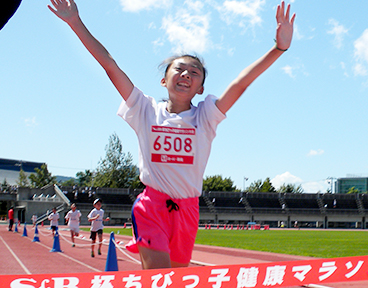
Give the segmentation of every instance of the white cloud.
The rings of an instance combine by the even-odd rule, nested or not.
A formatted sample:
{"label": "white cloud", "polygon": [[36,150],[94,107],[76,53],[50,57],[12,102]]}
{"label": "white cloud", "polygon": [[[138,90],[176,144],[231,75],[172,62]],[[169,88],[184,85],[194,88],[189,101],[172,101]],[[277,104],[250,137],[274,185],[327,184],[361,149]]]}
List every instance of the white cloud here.
{"label": "white cloud", "polygon": [[315,156],[324,154],[324,150],[321,149],[313,150],[314,149],[310,150],[308,154],[306,155],[311,156]]}
{"label": "white cloud", "polygon": [[233,56],[235,52],[235,48],[229,48],[228,50],[227,48],[227,53],[229,56]]}
{"label": "white cloud", "polygon": [[299,27],[296,23],[294,23],[293,36],[293,38],[299,40],[304,38],[304,35],[301,34]]}
{"label": "white cloud", "polygon": [[271,180],[272,185],[277,189],[281,187],[284,184],[290,184],[301,185],[303,189],[304,193],[313,193],[322,192],[322,193],[326,192],[329,187],[330,189],[330,185],[329,185],[326,180],[322,180],[307,182],[302,182],[304,181],[300,178],[291,174],[289,171],[286,172],[280,175],[278,175]]}
{"label": "white cloud", "polygon": [[30,127],[33,128],[37,126],[38,124],[36,120],[36,117],[35,116],[31,118],[28,118],[24,119],[24,122],[26,127]]}
{"label": "white cloud", "polygon": [[345,63],[341,61],[340,64],[341,69],[343,70],[344,74],[345,77],[349,77],[349,73],[347,72],[346,65]]}
{"label": "white cloud", "polygon": [[353,69],[354,69],[354,74],[360,76],[367,76],[368,74],[366,67],[360,63],[356,63]]}
{"label": "white cloud", "polygon": [[157,39],[152,42],[152,43],[155,50],[157,50],[161,47],[164,46],[164,41],[160,38]]}
{"label": "white cloud", "polygon": [[27,118],[23,118],[22,120],[25,126],[27,131],[30,133],[32,133],[35,128],[39,125],[36,120],[36,119],[35,115],[34,117]]}
{"label": "white cloud", "polygon": [[344,35],[348,33],[348,29],[347,29],[342,25],[338,24],[340,23],[334,19],[330,19],[328,24],[332,26],[332,28],[326,32],[329,34],[335,35],[334,36],[334,43],[335,47],[339,49],[342,47],[344,38]]}
{"label": "white cloud", "polygon": [[[262,21],[260,14],[263,5],[265,5],[266,0],[252,0],[240,1],[231,0],[224,1],[223,5],[217,8],[220,13],[222,18],[229,24],[235,20],[236,16],[240,16],[242,20],[240,20],[239,25],[241,27],[245,27],[250,26],[245,23],[249,23],[251,27],[252,26],[259,25]],[[245,22],[244,18],[247,20]]]}
{"label": "white cloud", "polygon": [[169,15],[169,16],[163,18],[162,28],[165,30],[169,41],[174,45],[173,49],[175,53],[180,53],[184,52],[189,53],[202,53],[208,48],[209,44],[209,15],[192,15],[186,11],[182,10],[176,14],[175,17]]}
{"label": "white cloud", "polygon": [[184,2],[188,7],[190,9],[194,11],[199,12],[203,10],[204,4],[204,3],[200,1],[190,0],[185,0],[185,2]]}
{"label": "white cloud", "polygon": [[144,10],[154,8],[166,8],[169,6],[171,6],[172,0],[120,0],[120,3],[124,11],[131,12],[137,12],[141,10]]}
{"label": "white cloud", "polygon": [[149,22],[148,29],[156,29],[157,28],[155,23],[154,22],[151,22],[150,24]]}
{"label": "white cloud", "polygon": [[286,74],[292,78],[295,78],[295,75],[293,73],[294,68],[289,65],[287,65],[281,68],[284,72]]}
{"label": "white cloud", "polygon": [[316,181],[303,183],[302,186],[304,193],[315,193],[319,192],[324,193],[328,190],[326,189],[330,189],[330,185],[325,181],[327,180],[323,180],[319,181]]}
{"label": "white cloud", "polygon": [[359,59],[361,59],[367,62],[368,62],[368,29],[366,29],[363,33],[354,43],[355,52],[355,56]]}
{"label": "white cloud", "polygon": [[284,184],[300,184],[302,181],[302,179],[298,177],[293,175],[289,172],[288,171],[280,175],[278,175],[271,180],[272,185],[277,189],[281,187]]}
{"label": "white cloud", "polygon": [[356,59],[356,63],[354,67],[354,71],[355,75],[365,76],[368,74],[367,72],[367,68],[366,66],[368,62],[368,29],[366,29],[363,33],[354,43],[354,50],[355,48],[354,54]]}

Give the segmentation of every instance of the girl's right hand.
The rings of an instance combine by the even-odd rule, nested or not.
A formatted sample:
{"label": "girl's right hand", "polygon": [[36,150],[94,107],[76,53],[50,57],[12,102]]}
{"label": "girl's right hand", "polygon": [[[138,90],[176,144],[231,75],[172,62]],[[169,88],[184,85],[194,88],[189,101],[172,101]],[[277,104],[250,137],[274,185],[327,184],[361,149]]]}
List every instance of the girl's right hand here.
{"label": "girl's right hand", "polygon": [[48,8],[58,17],[64,21],[68,23],[69,23],[74,19],[78,18],[78,11],[77,6],[73,0],[69,0],[69,2],[66,0],[50,0],[55,9],[48,5]]}

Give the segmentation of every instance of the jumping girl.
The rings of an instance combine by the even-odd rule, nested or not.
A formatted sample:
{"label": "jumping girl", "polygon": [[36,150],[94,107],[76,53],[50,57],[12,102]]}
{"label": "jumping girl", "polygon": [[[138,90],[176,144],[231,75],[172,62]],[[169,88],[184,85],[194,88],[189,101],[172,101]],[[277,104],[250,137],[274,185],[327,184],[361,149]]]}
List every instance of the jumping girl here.
{"label": "jumping girl", "polygon": [[225,118],[225,114],[233,105],[253,81],[269,67],[289,48],[292,38],[295,14],[290,17],[290,4],[286,8],[284,2],[278,5],[276,15],[277,24],[276,33],[276,44],[266,54],[242,71],[219,98],[209,95],[195,107],[191,102],[195,95],[203,93],[206,70],[199,58],[189,55],[183,55],[171,58],[165,62],[166,68],[160,85],[167,88],[169,98],[167,102],[158,103],[135,87],[126,74],[121,70],[105,48],[93,37],[80,19],[77,7],[73,0],[51,0],[53,7],[49,6],[50,10],[69,25],[88,50],[103,68],[123,99],[117,113],[136,131],[139,143],[139,157],[140,179],[146,186],[144,192],[138,196],[132,210],[133,232],[133,240],[125,247],[132,252],[139,252],[144,269],[156,268],[185,267],[189,264],[198,227],[199,213],[198,199],[202,192],[203,176],[210,152],[212,142],[216,134],[217,125]]}

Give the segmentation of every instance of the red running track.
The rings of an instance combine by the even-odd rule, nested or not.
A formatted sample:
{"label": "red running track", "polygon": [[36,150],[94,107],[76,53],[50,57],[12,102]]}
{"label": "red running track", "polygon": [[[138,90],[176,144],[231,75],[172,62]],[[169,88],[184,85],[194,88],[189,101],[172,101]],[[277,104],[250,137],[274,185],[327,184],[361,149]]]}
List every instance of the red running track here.
{"label": "red running track", "polygon": [[[65,226],[60,227],[60,233],[59,242],[62,253],[58,252],[50,252],[54,244],[54,239],[48,227],[39,227],[39,237],[40,242],[33,242],[35,231],[30,225],[26,227],[28,237],[23,237],[23,226],[18,228],[19,233],[9,232],[6,225],[0,225],[0,251],[2,251],[2,261],[0,261],[0,274],[5,275],[18,274],[51,274],[101,272],[105,271],[106,260],[106,256],[108,248],[109,238],[109,234],[104,234],[104,244],[102,247],[102,255],[97,255],[95,248],[95,256],[93,259],[90,254],[91,249],[89,236],[89,232],[81,231],[81,237],[76,239],[76,247],[72,247],[70,240],[70,235]],[[221,265],[244,264],[283,261],[308,260],[313,258],[308,257],[262,252],[228,248],[200,245],[195,245],[193,253],[191,266],[206,265]],[[115,239],[119,246],[117,253],[119,271],[125,271],[140,270],[141,268],[138,255],[127,252],[123,247],[123,243],[129,241],[130,237],[115,234]],[[368,282],[349,282],[345,283],[335,283],[325,287],[343,288],[347,287],[358,288],[368,287]]]}

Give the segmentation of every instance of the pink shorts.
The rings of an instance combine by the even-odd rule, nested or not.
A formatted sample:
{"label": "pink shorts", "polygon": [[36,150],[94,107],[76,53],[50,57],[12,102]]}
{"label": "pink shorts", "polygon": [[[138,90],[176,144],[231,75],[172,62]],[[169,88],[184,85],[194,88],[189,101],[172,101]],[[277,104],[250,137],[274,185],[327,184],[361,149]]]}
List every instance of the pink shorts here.
{"label": "pink shorts", "polygon": [[190,261],[198,228],[199,214],[199,202],[198,198],[174,199],[167,195],[147,186],[145,190],[137,197],[132,209],[133,234],[133,238],[126,246],[127,250],[134,253],[139,253],[137,245],[149,248],[155,250],[169,253],[171,260],[180,263],[189,263]]}

